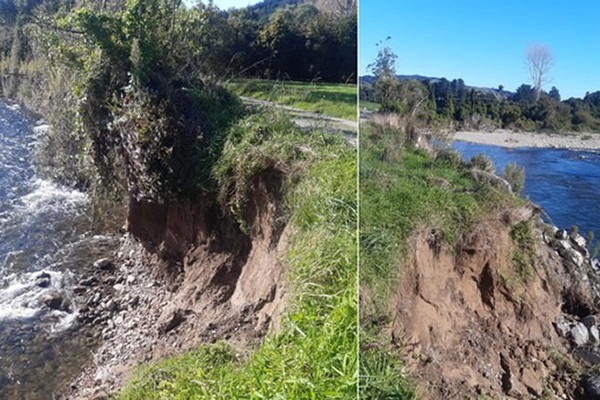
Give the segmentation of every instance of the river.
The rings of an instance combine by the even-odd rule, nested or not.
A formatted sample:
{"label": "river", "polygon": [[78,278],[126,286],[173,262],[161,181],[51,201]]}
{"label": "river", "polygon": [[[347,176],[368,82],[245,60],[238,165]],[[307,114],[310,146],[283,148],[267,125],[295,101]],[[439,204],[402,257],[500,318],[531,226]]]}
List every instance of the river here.
{"label": "river", "polygon": [[529,197],[531,201],[543,207],[555,225],[561,228],[570,229],[571,225],[576,225],[583,236],[592,231],[596,237],[600,237],[600,150],[577,150],[542,148],[509,148],[461,142],[454,142],[453,147],[463,154],[464,158],[468,160],[473,156],[482,153],[486,154],[493,162],[498,172],[503,172],[505,167],[508,163],[513,162],[525,168],[526,179],[523,194]]}
{"label": "river", "polygon": [[[115,242],[113,238],[95,235],[90,230],[91,205],[87,194],[38,178],[34,161],[36,138],[47,126],[31,117],[18,106],[0,102],[0,399],[49,399],[58,388],[73,378],[87,359],[95,342],[94,338],[78,334],[75,297],[71,289],[85,267],[90,264]],[[63,299],[60,307],[48,306],[51,298]]]}

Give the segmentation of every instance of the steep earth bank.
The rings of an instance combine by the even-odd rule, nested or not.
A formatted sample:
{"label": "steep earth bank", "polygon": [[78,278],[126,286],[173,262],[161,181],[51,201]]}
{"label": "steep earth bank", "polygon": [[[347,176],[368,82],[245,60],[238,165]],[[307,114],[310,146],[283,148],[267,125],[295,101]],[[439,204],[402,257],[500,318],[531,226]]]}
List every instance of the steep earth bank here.
{"label": "steep earth bank", "polygon": [[243,216],[249,228],[244,233],[230,216],[208,199],[200,197],[193,200],[157,204],[130,200],[126,231],[122,238],[119,251],[113,256],[96,262],[88,277],[80,281],[76,289],[80,302],[79,319],[102,342],[93,355],[93,360],[63,394],[64,398],[101,399],[117,392],[137,365],[192,349],[202,343],[212,343],[219,339],[228,340],[241,349],[265,335],[267,331],[277,328],[287,295],[285,255],[289,233],[282,205],[282,176],[277,170],[266,170],[256,175]]}
{"label": "steep earth bank", "polygon": [[[401,283],[390,301],[393,322],[389,327],[389,336],[392,342],[405,350],[405,362],[416,382],[421,397],[430,399],[479,398],[600,398],[600,380],[593,367],[600,364],[598,321],[600,284],[597,261],[591,261],[584,237],[542,224],[531,208],[502,212],[481,223],[461,239],[455,248],[448,248],[434,232],[424,228],[413,234],[411,259],[404,268]],[[534,247],[529,272],[519,274],[515,272],[515,257],[527,256],[511,237],[510,230],[522,223],[530,223],[533,229]]]}

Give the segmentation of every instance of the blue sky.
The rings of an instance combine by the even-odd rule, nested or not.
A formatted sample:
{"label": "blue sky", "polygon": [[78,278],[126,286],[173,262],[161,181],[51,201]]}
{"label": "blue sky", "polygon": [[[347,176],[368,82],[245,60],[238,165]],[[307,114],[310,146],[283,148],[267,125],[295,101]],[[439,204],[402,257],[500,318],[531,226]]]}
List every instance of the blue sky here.
{"label": "blue sky", "polygon": [[397,70],[398,74],[418,74],[453,79],[462,77],[467,85],[493,87],[503,84],[506,90],[514,90],[522,83],[531,83],[524,58],[527,48],[533,44],[543,44],[551,51],[555,60],[549,75],[551,80],[545,89],[557,86],[563,99],[571,97],[583,97],[586,91],[600,91],[600,2],[595,0],[504,0],[500,1],[464,0],[449,1],[443,0],[361,0],[359,4],[359,75],[368,74],[366,66],[375,59],[377,52],[376,43],[390,36],[389,45],[398,56]]}

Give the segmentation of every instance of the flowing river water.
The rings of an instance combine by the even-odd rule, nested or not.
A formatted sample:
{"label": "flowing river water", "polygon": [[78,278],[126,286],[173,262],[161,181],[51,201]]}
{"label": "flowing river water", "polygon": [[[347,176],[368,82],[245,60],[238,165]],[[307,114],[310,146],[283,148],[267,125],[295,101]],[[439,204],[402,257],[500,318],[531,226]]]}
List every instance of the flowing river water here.
{"label": "flowing river water", "polygon": [[113,246],[114,238],[93,235],[90,231],[91,204],[86,194],[39,178],[34,164],[36,138],[46,127],[16,106],[0,101],[0,399],[51,399],[56,390],[75,375],[87,359],[95,342],[94,338],[79,334],[76,319],[76,306],[72,289],[83,269]]}
{"label": "flowing river water", "polygon": [[600,150],[577,150],[542,148],[505,148],[494,146],[468,143],[456,141],[453,145],[468,161],[472,156],[482,153],[487,155],[493,162],[497,171],[501,174],[508,163],[513,162],[525,168],[526,179],[523,194],[529,197],[531,201],[541,206],[549,216],[554,224],[560,228],[569,230],[575,224],[584,238],[591,230],[596,238],[600,238]]}

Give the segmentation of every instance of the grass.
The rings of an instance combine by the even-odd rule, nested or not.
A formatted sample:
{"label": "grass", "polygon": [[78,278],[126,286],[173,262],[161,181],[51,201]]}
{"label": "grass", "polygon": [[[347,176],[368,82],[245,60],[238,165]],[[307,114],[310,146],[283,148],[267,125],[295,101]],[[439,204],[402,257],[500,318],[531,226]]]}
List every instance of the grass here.
{"label": "grass", "polygon": [[533,277],[536,251],[535,246],[535,239],[532,226],[530,221],[524,221],[511,228],[510,232],[510,236],[515,247],[512,254],[513,268],[518,282],[522,283],[526,283]]}
{"label": "grass", "polygon": [[362,100],[360,102],[360,109],[363,110],[374,112],[378,112],[380,108],[380,104],[378,103]]}
{"label": "grass", "polygon": [[424,151],[400,147],[405,142],[398,137],[404,133],[399,129],[376,129],[367,124],[361,126],[360,201],[360,272],[361,292],[364,296],[361,306],[361,346],[369,345],[373,350],[361,353],[360,380],[361,398],[379,398],[414,399],[416,394],[402,366],[400,351],[389,350],[390,339],[382,329],[390,319],[388,308],[389,295],[401,278],[402,261],[408,254],[410,237],[419,229],[425,228],[436,232],[447,245],[454,246],[469,229],[493,210],[515,200],[510,194],[495,187],[490,182],[477,182],[472,179],[468,166],[454,150],[444,150],[436,160]]}
{"label": "grass", "polygon": [[348,120],[357,121],[357,84],[335,84],[269,80],[248,79],[232,81],[226,85],[231,90],[238,95],[269,101],[332,117],[343,118]]}
{"label": "grass", "polygon": [[[286,200],[293,230],[287,255],[292,291],[291,302],[283,319],[281,331],[269,335],[258,345],[245,354],[225,343],[201,346],[196,351],[141,368],[121,392],[122,399],[356,399],[358,358],[356,279],[357,224],[356,156],[341,137],[326,135],[308,135],[281,120],[279,116],[260,115],[245,119],[232,129],[221,160],[214,172],[217,179],[244,182],[252,172],[269,166],[297,172],[297,179],[289,182]],[[287,129],[269,129],[274,126],[283,126]],[[245,157],[252,147],[253,154]],[[232,163],[244,164],[234,168]]]}

